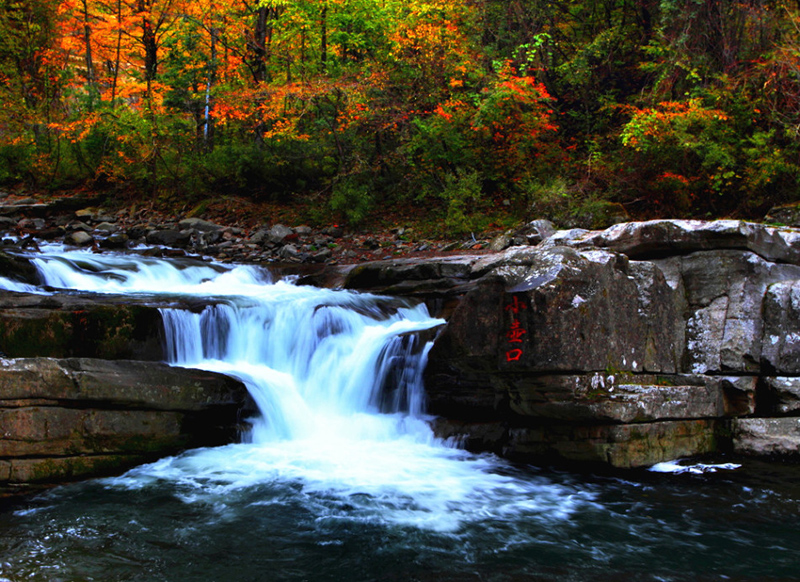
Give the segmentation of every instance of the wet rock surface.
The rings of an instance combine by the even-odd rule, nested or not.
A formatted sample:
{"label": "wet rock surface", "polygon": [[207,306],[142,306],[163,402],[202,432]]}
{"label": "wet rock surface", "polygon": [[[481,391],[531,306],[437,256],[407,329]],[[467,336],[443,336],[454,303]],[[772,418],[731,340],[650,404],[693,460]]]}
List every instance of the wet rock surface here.
{"label": "wet rock surface", "polygon": [[158,308],[141,299],[137,301],[125,296],[67,295],[43,295],[0,291],[0,352],[8,357],[89,357],[111,359],[160,360],[164,358],[161,334],[162,324]]}
{"label": "wet rock surface", "polygon": [[[356,266],[346,278],[346,287],[427,297],[432,307],[445,305],[430,298],[450,298],[450,307],[440,311],[449,320],[432,347],[425,375],[430,411],[439,416],[439,435],[459,439],[470,447],[525,459],[543,458],[634,467],[706,452],[733,451],[744,454],[800,458],[794,418],[800,417],[798,383],[800,376],[800,295],[800,231],[737,221],[657,221],[618,225],[602,232],[560,230],[536,245],[514,246],[497,253],[420,261],[384,261]],[[793,419],[756,422],[760,417]]]}
{"label": "wet rock surface", "polygon": [[[50,239],[85,248],[127,250],[146,242],[157,246],[146,253],[168,256],[193,256],[270,265],[277,276],[293,274],[299,283],[344,288],[425,300],[432,311],[448,320],[431,349],[426,377],[430,411],[439,416],[436,427],[440,435],[459,439],[469,447],[527,460],[549,459],[632,467],[713,451],[798,458],[800,453],[794,421],[800,417],[800,230],[731,220],[710,221],[662,220],[619,224],[603,231],[556,231],[548,221],[535,221],[482,241],[413,241],[402,228],[382,236],[350,233],[333,226],[320,229],[276,223],[244,227],[219,224],[197,217],[153,217],[142,211],[109,215],[98,209],[45,209],[35,201],[0,207],[0,228],[8,235],[0,259],[4,277],[35,284],[36,274],[19,251]],[[33,356],[159,359],[154,341],[136,345],[138,334],[154,338],[144,306],[131,305],[114,315],[128,323],[101,325],[107,315],[98,307],[59,306],[47,311],[19,293],[19,305],[0,304],[0,343],[13,332],[37,338],[33,343],[48,351],[20,351],[18,340],[0,345],[10,355]],[[85,352],[69,347],[86,344],[74,314],[83,311],[107,340]],[[114,329],[131,330],[115,340]]]}
{"label": "wet rock surface", "polygon": [[249,406],[247,391],[241,383],[228,377],[210,372],[173,367],[157,362],[111,361],[94,359],[4,358],[0,360],[0,425],[3,437],[0,441],[0,490],[8,492],[25,485],[58,482],[87,476],[121,471],[135,464],[192,447],[227,444],[234,438],[242,411]]}

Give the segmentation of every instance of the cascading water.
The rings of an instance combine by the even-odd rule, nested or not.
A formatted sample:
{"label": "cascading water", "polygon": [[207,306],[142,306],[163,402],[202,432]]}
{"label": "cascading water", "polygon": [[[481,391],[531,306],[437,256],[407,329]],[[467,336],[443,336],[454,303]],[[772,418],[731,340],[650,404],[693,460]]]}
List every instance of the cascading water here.
{"label": "cascading water", "polygon": [[196,451],[137,469],[107,482],[136,489],[156,477],[196,485],[187,498],[279,480],[300,484],[304,492],[337,497],[358,508],[358,519],[404,523],[441,531],[457,529],[461,523],[511,509],[568,515],[575,504],[589,502],[590,493],[563,492],[553,486],[543,495],[538,488],[492,471],[497,462],[471,456],[436,440],[423,415],[424,396],[420,378],[428,348],[418,344],[417,333],[440,325],[443,321],[429,317],[424,305],[411,306],[400,300],[293,285],[290,281],[272,281],[268,272],[251,266],[224,267],[220,265],[68,252],[34,259],[46,287],[113,293],[202,297],[212,303],[199,312],[171,307],[162,308],[168,360],[174,365],[202,368],[234,376],[245,383],[260,412],[242,443],[219,449]]}
{"label": "cascading water", "polygon": [[[23,287],[0,278],[0,287],[43,294],[62,289],[145,295],[161,305],[169,359],[173,365],[205,368],[234,376],[245,382],[260,410],[241,442],[222,447],[195,450],[134,469],[122,476],[60,487],[0,515],[0,582],[23,580],[459,580],[679,580],[728,576],[750,579],[789,578],[796,572],[792,540],[800,495],[702,474],[667,477],[653,472],[634,480],[583,477],[512,466],[492,456],[475,456],[435,439],[425,417],[421,375],[428,347],[419,337],[442,323],[420,307],[392,299],[297,286],[288,281],[273,281],[268,272],[257,268],[54,250],[33,258],[46,282],[42,288]],[[755,559],[757,547],[770,547],[769,559]],[[176,307],[183,303],[208,305],[199,311]],[[677,553],[684,557],[679,564],[664,558]]]}

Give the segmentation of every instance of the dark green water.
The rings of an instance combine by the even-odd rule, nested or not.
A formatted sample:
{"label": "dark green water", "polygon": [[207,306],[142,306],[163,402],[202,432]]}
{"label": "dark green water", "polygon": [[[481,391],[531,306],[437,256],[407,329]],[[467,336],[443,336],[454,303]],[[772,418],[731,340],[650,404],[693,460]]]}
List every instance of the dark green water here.
{"label": "dark green water", "polygon": [[668,580],[716,580],[761,581],[800,580],[800,466],[744,462],[742,469],[706,474],[661,474],[642,472],[613,476],[580,475],[493,463],[491,469],[526,485],[528,494],[548,500],[539,509],[493,502],[475,515],[464,514],[458,526],[441,531],[384,518],[395,511],[414,510],[411,496],[328,492],[324,486],[277,478],[230,489],[211,479],[194,482],[171,478],[148,478],[135,486],[115,480],[91,481],[67,486],[5,506],[0,514],[0,580],[74,581],[79,580],[248,581],[365,581]]}

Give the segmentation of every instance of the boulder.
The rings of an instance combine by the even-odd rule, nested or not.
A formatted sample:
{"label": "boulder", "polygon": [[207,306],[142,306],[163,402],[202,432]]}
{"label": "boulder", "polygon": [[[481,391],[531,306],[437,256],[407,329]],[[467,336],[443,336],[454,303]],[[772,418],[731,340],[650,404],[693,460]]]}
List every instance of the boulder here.
{"label": "boulder", "polygon": [[634,372],[675,373],[679,351],[673,324],[679,316],[676,312],[671,290],[661,272],[651,266],[630,263],[621,255],[604,251],[578,251],[563,246],[542,251],[529,247],[515,247],[497,257],[478,261],[472,269],[486,274],[460,303],[430,353],[426,384],[433,393],[454,374],[461,380],[473,370],[496,370],[498,374],[526,374],[552,372],[621,370]]}
{"label": "boulder", "polygon": [[433,260],[419,259],[394,259],[374,261],[357,265],[348,271],[344,284],[344,288],[394,295],[447,296],[462,294],[474,286],[474,282],[478,277],[472,266],[481,258],[473,255],[458,255],[460,256],[440,257]]}
{"label": "boulder", "polygon": [[186,246],[190,241],[192,233],[190,229],[179,230],[173,229],[164,229],[162,230],[153,230],[147,233],[146,238],[146,243],[153,245],[160,245],[174,247],[179,247]]}
{"label": "boulder", "polygon": [[280,248],[278,252],[278,256],[282,259],[288,261],[297,262],[301,262],[304,258],[304,256],[295,245],[291,244],[287,244]]}
{"label": "boulder", "polygon": [[571,237],[571,244],[582,248],[591,247],[607,248],[624,254],[633,259],[648,259],[687,254],[705,250],[748,250],[769,261],[785,263],[800,264],[800,231],[791,228],[773,227],[737,220],[702,221],[698,220],[663,220],[632,222],[618,224],[599,232],[583,231],[583,235]]}
{"label": "boulder", "polygon": [[277,244],[281,244],[290,236],[295,234],[294,230],[291,228],[281,224],[276,224],[269,229],[266,234],[267,241]]}
{"label": "boulder", "polygon": [[99,241],[99,245],[104,248],[111,249],[121,249],[126,248],[130,239],[127,234],[120,232],[113,232],[106,238]]}
{"label": "boulder", "polygon": [[489,242],[488,250],[494,252],[501,251],[511,246],[514,239],[512,231],[507,231],[496,236]]}
{"label": "boulder", "polygon": [[65,244],[70,245],[82,247],[91,245],[94,241],[94,239],[91,235],[86,232],[82,230],[74,230],[66,235],[64,240]]}
{"label": "boulder", "polygon": [[16,281],[33,285],[37,285],[41,282],[41,278],[35,266],[26,258],[0,251],[0,276]]}
{"label": "boulder", "polygon": [[194,229],[203,232],[213,232],[222,231],[224,227],[215,223],[198,218],[190,217],[180,221],[178,225],[181,230]]}
{"label": "boulder", "polygon": [[109,471],[118,471],[140,462],[173,453],[188,447],[222,445],[235,439],[242,409],[252,408],[245,387],[238,381],[219,374],[149,362],[78,359],[25,358],[21,359],[0,359],[0,425],[3,429],[0,445],[0,488],[13,484],[61,481]]}
{"label": "boulder", "polygon": [[800,458],[800,417],[788,417],[786,418],[746,418],[734,419],[732,427],[734,452],[745,455],[764,457],[787,457]]}
{"label": "boulder", "polygon": [[553,235],[556,231],[555,226],[549,220],[541,219],[537,219],[526,224],[514,232],[514,239],[523,238],[528,245],[536,245]]}
{"label": "boulder", "polygon": [[101,222],[95,226],[95,230],[103,233],[110,234],[118,231],[119,227],[115,223],[109,222]]}

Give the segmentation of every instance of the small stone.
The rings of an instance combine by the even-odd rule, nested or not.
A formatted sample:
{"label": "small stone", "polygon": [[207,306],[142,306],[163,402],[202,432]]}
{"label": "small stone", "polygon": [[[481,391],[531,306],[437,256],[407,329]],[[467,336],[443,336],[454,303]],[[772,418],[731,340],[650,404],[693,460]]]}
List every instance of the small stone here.
{"label": "small stone", "polygon": [[65,238],[65,243],[69,245],[82,246],[88,246],[94,242],[94,238],[86,232],[81,230],[77,230],[68,234]]}
{"label": "small stone", "polygon": [[111,233],[116,232],[120,229],[117,225],[109,222],[101,222],[95,226],[95,230],[102,232]]}
{"label": "small stone", "polygon": [[182,220],[178,224],[179,228],[184,229],[194,229],[203,232],[214,232],[223,230],[223,227],[215,223],[198,218],[187,218]]}
{"label": "small stone", "polygon": [[28,230],[41,230],[45,228],[46,224],[45,220],[41,218],[24,218],[17,223],[18,228]]}

